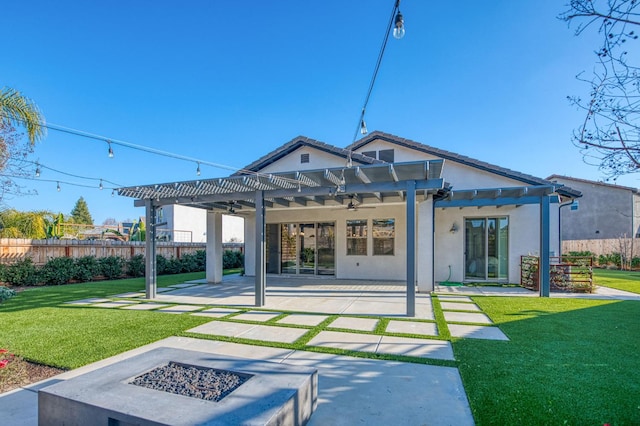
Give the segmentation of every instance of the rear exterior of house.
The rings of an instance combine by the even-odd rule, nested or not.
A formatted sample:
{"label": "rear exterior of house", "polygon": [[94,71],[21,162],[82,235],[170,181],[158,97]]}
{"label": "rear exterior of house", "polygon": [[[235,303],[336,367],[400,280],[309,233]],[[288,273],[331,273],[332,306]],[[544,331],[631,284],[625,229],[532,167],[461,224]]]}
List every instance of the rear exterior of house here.
{"label": "rear exterior of house", "polygon": [[[533,190],[551,186],[551,182],[381,132],[375,132],[343,150],[305,138],[297,138],[246,167],[245,170],[266,174],[346,167],[352,154],[362,162],[400,165],[420,161],[443,161],[441,177],[447,183],[439,194],[431,194],[417,199],[416,226],[416,273],[418,288],[423,291],[432,291],[435,281],[520,283],[520,256],[540,253],[541,235],[541,208],[539,203],[527,203]],[[350,194],[348,198],[336,203],[319,203],[307,202],[281,207],[275,205],[266,211],[266,272],[272,274],[333,277],[341,279],[407,280],[407,232],[405,195],[401,194],[382,197],[378,194]],[[558,219],[558,201],[580,196],[573,190],[555,187],[551,190],[549,220],[549,253],[553,256],[559,252]],[[255,269],[255,230],[250,212],[245,218],[246,270],[249,276]],[[463,194],[463,200],[457,200],[455,194]]]}

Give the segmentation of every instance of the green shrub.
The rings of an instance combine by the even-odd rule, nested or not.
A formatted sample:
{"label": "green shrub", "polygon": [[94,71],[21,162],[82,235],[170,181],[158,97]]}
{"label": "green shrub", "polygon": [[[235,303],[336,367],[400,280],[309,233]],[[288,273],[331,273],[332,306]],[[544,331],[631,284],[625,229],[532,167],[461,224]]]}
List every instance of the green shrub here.
{"label": "green shrub", "polygon": [[225,250],[223,254],[223,269],[243,268],[244,264],[244,254],[239,251]]}
{"label": "green shrub", "polygon": [[83,256],[75,260],[75,266],[74,279],[83,282],[93,281],[97,275],[101,275],[101,268],[99,263],[95,256]]}
{"label": "green shrub", "polygon": [[145,260],[143,254],[138,254],[130,258],[127,262],[127,275],[134,277],[140,277],[145,275]]}
{"label": "green shrub", "polygon": [[0,303],[11,298],[15,296],[16,294],[15,290],[13,290],[3,286],[0,286]]}
{"label": "green shrub", "polygon": [[65,257],[59,257],[55,258],[51,258],[40,270],[41,278],[45,284],[54,285],[58,285],[67,284],[75,276],[75,263],[73,258]]}
{"label": "green shrub", "polygon": [[198,268],[194,271],[205,271],[206,269],[206,251],[204,250],[199,250],[195,252],[196,267]]}
{"label": "green shrub", "polygon": [[100,258],[99,261],[101,274],[108,280],[119,278],[123,275],[123,269],[125,262],[123,258],[116,256],[110,256],[108,257]]}
{"label": "green shrub", "polygon": [[156,255],[156,274],[159,275],[163,275],[167,273],[167,265],[168,261],[167,260],[164,256],[160,255]]}
{"label": "green shrub", "polygon": [[173,257],[168,260],[167,261],[165,270],[165,274],[177,274],[182,272],[182,262],[178,259]]}
{"label": "green shrub", "polygon": [[198,261],[197,257],[195,253],[188,253],[181,256],[180,260],[182,265],[182,272],[194,272],[198,271]]}
{"label": "green shrub", "polygon": [[5,281],[14,286],[32,286],[40,283],[39,275],[38,271],[31,258],[25,258],[14,263],[8,266],[5,271]]}
{"label": "green shrub", "polygon": [[4,264],[0,264],[0,282],[6,282],[6,274],[7,266]]}

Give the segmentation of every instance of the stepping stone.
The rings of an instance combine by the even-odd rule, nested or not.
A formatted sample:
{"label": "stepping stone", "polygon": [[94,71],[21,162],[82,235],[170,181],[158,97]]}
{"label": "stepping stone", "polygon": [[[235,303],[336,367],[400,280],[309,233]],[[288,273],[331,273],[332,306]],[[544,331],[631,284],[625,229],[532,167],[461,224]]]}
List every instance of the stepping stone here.
{"label": "stepping stone", "polygon": [[331,323],[327,327],[348,329],[364,331],[373,331],[378,323],[377,319],[364,318],[346,317],[340,317]]}
{"label": "stepping stone", "polygon": [[237,323],[218,321],[212,321],[188,330],[186,331],[193,333],[205,334],[222,336],[233,337],[238,337],[243,334],[256,327],[258,325],[243,323]]}
{"label": "stepping stone", "polygon": [[131,292],[127,293],[119,294],[112,297],[119,298],[136,298],[141,297],[145,295],[145,293],[139,292]]}
{"label": "stepping stone", "polygon": [[478,306],[473,303],[461,303],[445,302],[441,302],[441,306],[443,310],[449,310],[472,311],[476,311],[481,312],[481,310]]}
{"label": "stepping stone", "polygon": [[166,308],[158,309],[157,312],[161,312],[175,314],[179,314],[183,313],[190,312],[202,309],[202,306],[192,305],[173,305],[175,306],[170,306]]}
{"label": "stepping stone", "polygon": [[434,323],[417,322],[409,321],[402,321],[390,320],[385,331],[387,333],[396,333],[415,334],[433,336],[438,336],[437,325]]}
{"label": "stepping stone", "polygon": [[141,303],[137,304],[123,307],[122,309],[137,310],[150,310],[171,306],[166,304],[150,303]]}
{"label": "stepping stone", "polygon": [[99,303],[91,305],[91,307],[108,308],[120,308],[125,306],[129,306],[140,302],[126,301],[110,301],[112,302]]}
{"label": "stepping stone", "polygon": [[442,302],[448,301],[453,302],[473,302],[473,301],[470,297],[466,296],[458,296],[442,295],[438,295],[438,299]]}
{"label": "stepping stone", "polygon": [[88,299],[79,300],[75,301],[65,302],[65,304],[78,305],[86,305],[98,303],[108,302],[112,299],[102,298],[90,298]]}
{"label": "stepping stone", "polygon": [[162,293],[172,291],[177,289],[174,288],[164,287],[160,287],[156,289],[156,293]]}
{"label": "stepping stone", "polygon": [[426,358],[449,360],[455,360],[450,342],[441,340],[409,338],[390,336],[383,336],[377,349],[376,353],[395,355],[401,355]]}
{"label": "stepping stone", "polygon": [[181,288],[192,287],[196,285],[197,284],[191,283],[184,283],[180,284],[176,284],[168,286],[171,288]]}
{"label": "stepping stone", "polygon": [[444,311],[443,312],[446,322],[455,322],[488,324],[492,324],[492,321],[485,314],[481,313],[452,312]]}
{"label": "stepping stone", "polygon": [[307,343],[307,345],[312,346],[327,347],[346,350],[350,350],[375,353],[379,342],[380,342],[381,336],[366,334],[361,334],[342,332],[326,331],[322,331]]}
{"label": "stepping stone", "polygon": [[211,309],[206,309],[202,311],[194,313],[192,315],[218,318],[226,316],[240,311],[234,309],[220,308],[209,308]]}
{"label": "stepping stone", "polygon": [[257,340],[273,342],[288,343],[293,343],[309,331],[308,329],[304,329],[288,327],[282,327],[262,325],[256,325],[255,327],[240,335],[241,338]]}
{"label": "stepping stone", "polygon": [[323,321],[329,317],[322,315],[296,314],[292,314],[277,321],[279,323],[300,325],[311,326],[315,326],[319,324]]}
{"label": "stepping stone", "polygon": [[282,314],[277,312],[259,311],[249,311],[242,314],[233,317],[233,320],[257,321],[261,322],[265,322],[278,316]]}
{"label": "stepping stone", "polygon": [[488,326],[464,325],[454,324],[449,324],[448,326],[451,336],[457,337],[493,340],[510,340],[498,327]]}

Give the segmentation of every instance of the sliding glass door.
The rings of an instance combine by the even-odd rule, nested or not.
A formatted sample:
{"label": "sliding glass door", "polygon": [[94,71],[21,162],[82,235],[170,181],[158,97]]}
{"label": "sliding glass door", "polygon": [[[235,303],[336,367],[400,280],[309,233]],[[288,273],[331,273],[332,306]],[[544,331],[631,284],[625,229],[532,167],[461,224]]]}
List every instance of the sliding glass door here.
{"label": "sliding glass door", "polygon": [[495,217],[491,218],[465,218],[465,280],[476,281],[487,280],[504,281],[508,280],[508,217]]}
{"label": "sliding glass door", "polygon": [[[267,268],[269,273],[276,273],[296,275],[335,275],[335,223],[288,223],[284,224],[267,224],[267,254],[268,264]],[[275,259],[279,259],[279,271],[270,266],[276,264]],[[279,230],[279,239],[276,237]]]}

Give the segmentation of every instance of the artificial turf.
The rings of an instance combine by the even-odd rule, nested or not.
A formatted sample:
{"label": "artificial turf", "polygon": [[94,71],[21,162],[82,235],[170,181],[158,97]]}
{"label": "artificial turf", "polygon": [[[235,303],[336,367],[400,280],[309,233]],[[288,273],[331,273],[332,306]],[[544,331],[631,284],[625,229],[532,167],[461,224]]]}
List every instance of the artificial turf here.
{"label": "artificial turf", "polygon": [[596,285],[604,286],[635,293],[640,294],[640,271],[626,271],[602,269],[593,269],[593,278]]}
{"label": "artificial turf", "polygon": [[482,308],[509,338],[509,342],[473,339],[453,339],[454,352],[476,423],[480,425],[504,424],[633,425],[640,423],[640,302],[573,299],[497,297],[475,297],[474,301]]}

